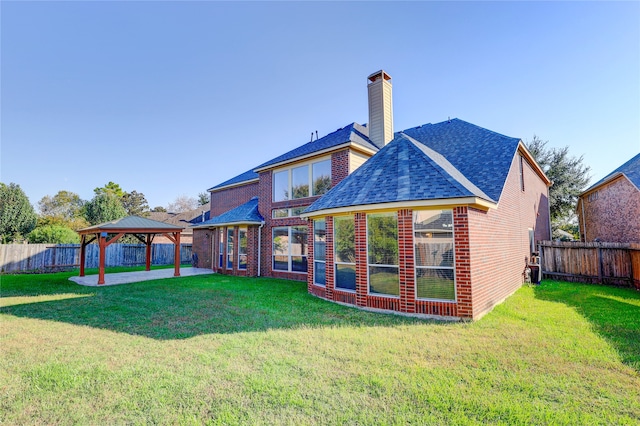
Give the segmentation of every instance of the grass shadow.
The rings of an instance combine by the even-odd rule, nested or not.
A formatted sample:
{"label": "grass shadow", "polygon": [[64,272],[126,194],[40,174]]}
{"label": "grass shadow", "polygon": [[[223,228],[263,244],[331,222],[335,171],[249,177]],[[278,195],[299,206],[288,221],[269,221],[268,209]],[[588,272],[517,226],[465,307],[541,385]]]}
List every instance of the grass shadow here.
{"label": "grass shadow", "polygon": [[562,303],[573,308],[591,323],[595,331],[612,345],[620,355],[622,362],[640,372],[640,292],[633,289],[545,280],[541,285],[535,287],[535,296],[542,300]]}
{"label": "grass shadow", "polygon": [[69,274],[52,274],[33,286],[22,276],[3,276],[0,313],[20,317],[56,321],[159,339],[182,339],[204,334],[221,333],[234,333],[307,327],[342,326],[395,326],[405,324],[424,323],[425,320],[367,312],[335,304],[310,296],[306,290],[306,283],[266,278],[247,278],[218,275],[184,277],[99,288],[79,286],[68,281]]}

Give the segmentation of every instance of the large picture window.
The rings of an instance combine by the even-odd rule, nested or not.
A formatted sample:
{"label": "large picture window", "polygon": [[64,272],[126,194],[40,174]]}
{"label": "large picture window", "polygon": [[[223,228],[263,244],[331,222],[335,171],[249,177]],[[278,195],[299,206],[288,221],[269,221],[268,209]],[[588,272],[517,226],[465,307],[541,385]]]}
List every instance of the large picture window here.
{"label": "large picture window", "polygon": [[245,270],[247,269],[247,228],[241,227],[238,231],[238,269]]}
{"label": "large picture window", "polygon": [[335,269],[335,287],[339,289],[356,291],[356,285],[355,243],[355,222],[353,216],[339,216],[334,218],[334,247]]}
{"label": "large picture window", "polygon": [[314,283],[319,285],[326,286],[326,224],[325,220],[314,220],[314,227]]}
{"label": "large picture window", "polygon": [[234,229],[232,228],[227,228],[227,262],[226,269],[233,269],[233,259],[234,239]]}
{"label": "large picture window", "polygon": [[439,210],[435,211],[414,211],[414,236],[416,279],[416,298],[429,299],[455,301],[454,241],[453,234],[453,219],[451,210]]}
{"label": "large picture window", "polygon": [[307,237],[308,231],[306,226],[295,226],[291,227],[274,227],[273,230],[272,250],[273,254],[273,270],[307,273],[307,257],[308,253],[307,246]]}
{"label": "large picture window", "polygon": [[273,201],[275,202],[321,195],[327,192],[331,186],[331,159],[326,159],[279,171],[273,173]]}
{"label": "large picture window", "polygon": [[368,273],[369,283],[369,292],[375,294],[399,296],[398,235],[398,222],[396,213],[367,214]]}

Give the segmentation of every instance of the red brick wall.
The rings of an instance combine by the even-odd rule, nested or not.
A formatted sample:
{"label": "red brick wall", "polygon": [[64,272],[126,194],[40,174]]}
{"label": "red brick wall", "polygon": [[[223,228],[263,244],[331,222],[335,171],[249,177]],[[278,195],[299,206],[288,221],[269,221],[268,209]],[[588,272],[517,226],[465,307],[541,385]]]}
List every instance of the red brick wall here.
{"label": "red brick wall", "polygon": [[[603,242],[640,243],[640,193],[626,177],[621,176],[597,189],[597,198],[589,202],[588,193],[584,195],[578,212],[581,237],[582,241],[592,242],[597,238]],[[586,224],[586,232],[583,228]],[[594,194],[596,190],[589,193]]]}
{"label": "red brick wall", "polygon": [[331,158],[331,171],[332,187],[336,185],[341,181],[348,176],[349,172],[349,149],[344,149],[337,152],[332,153]]}
{"label": "red brick wall", "polygon": [[211,253],[213,235],[213,231],[206,229],[193,229],[193,235],[192,252],[198,254],[198,267],[203,268],[213,268],[212,259],[212,251]]}
{"label": "red brick wall", "polygon": [[526,162],[523,168],[525,191],[521,189],[519,166],[520,156],[515,155],[497,209],[485,211],[468,208],[470,257],[471,289],[473,304],[473,319],[479,318],[519,288],[523,282],[523,272],[530,257],[529,228],[535,229],[535,240],[550,240],[548,197],[548,189],[546,185]]}
{"label": "red brick wall", "polygon": [[213,192],[211,192],[210,217],[212,218],[241,205],[249,201],[253,197],[258,195],[258,182],[255,182],[231,188]]}

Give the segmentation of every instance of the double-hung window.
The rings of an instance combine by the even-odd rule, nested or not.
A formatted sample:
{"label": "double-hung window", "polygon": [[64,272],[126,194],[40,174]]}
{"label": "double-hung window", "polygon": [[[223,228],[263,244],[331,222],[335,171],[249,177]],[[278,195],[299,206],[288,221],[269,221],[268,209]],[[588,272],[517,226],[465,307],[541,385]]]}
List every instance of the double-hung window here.
{"label": "double-hung window", "polygon": [[416,282],[416,297],[420,299],[430,299],[450,301],[455,301],[454,241],[453,232],[453,219],[451,210],[434,210],[432,211],[414,211],[414,235]]}
{"label": "double-hung window", "polygon": [[321,195],[327,192],[331,186],[331,159],[320,160],[274,172],[273,175],[273,201],[275,202],[302,198]]}
{"label": "double-hung window", "polygon": [[356,291],[355,238],[355,222],[353,216],[338,216],[334,218],[334,247],[335,269],[335,288],[345,290]]}
{"label": "double-hung window", "polygon": [[392,213],[367,214],[368,271],[369,287],[369,293],[394,296],[399,296],[399,273],[398,250],[398,226],[397,213]]}
{"label": "double-hung window", "polygon": [[224,230],[221,228],[219,231],[219,248],[218,253],[219,257],[218,268],[222,268],[224,264]]}
{"label": "double-hung window", "polygon": [[241,227],[238,231],[238,269],[245,270],[247,269],[247,227]]}
{"label": "double-hung window", "polygon": [[227,228],[227,260],[226,269],[230,270],[233,269],[233,260],[234,238],[234,230],[231,226],[231,228]]}
{"label": "double-hung window", "polygon": [[292,272],[298,272],[307,273],[307,240],[308,228],[305,226],[292,226],[290,227],[274,227],[272,231],[273,233],[272,245],[273,265],[273,270]]}
{"label": "double-hung window", "polygon": [[326,223],[324,219],[320,220],[315,220],[314,223],[314,283],[322,286],[326,285]]}

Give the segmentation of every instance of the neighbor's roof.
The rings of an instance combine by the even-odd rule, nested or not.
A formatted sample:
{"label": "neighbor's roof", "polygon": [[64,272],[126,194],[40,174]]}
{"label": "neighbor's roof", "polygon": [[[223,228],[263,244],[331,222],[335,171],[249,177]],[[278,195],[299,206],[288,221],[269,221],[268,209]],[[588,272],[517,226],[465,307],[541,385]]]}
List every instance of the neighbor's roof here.
{"label": "neighbor's roof", "polygon": [[264,222],[264,218],[260,214],[258,210],[258,197],[254,197],[246,203],[204,222],[199,223],[193,226],[195,228],[206,228],[231,224],[260,224]]}
{"label": "neighbor's roof", "polygon": [[591,186],[583,192],[583,194],[588,192],[604,183],[609,181],[621,175],[625,175],[640,191],[640,153],[639,153],[628,161],[606,176]]}
{"label": "neighbor's roof", "polygon": [[85,228],[78,230],[79,233],[84,234],[90,234],[96,232],[105,231],[114,233],[117,232],[123,232],[140,231],[143,233],[148,232],[152,233],[157,232],[171,232],[182,231],[182,227],[169,224],[141,217],[137,216],[130,216]]}

